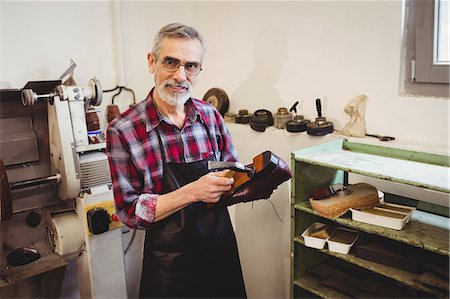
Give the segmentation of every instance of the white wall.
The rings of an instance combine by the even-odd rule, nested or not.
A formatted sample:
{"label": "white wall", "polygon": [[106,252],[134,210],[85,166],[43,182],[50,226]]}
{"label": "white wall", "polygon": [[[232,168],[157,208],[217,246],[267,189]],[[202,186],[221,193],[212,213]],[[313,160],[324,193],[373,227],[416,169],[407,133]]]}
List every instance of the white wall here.
{"label": "white wall", "polygon": [[[400,63],[402,6],[402,1],[349,1],[227,2],[195,2],[170,2],[166,4],[155,2],[123,3],[124,32],[126,49],[127,76],[142,98],[146,95],[153,79],[148,75],[145,59],[155,31],[162,25],[171,21],[189,22],[201,30],[208,40],[209,47],[200,80],[194,95],[200,99],[212,87],[222,87],[231,98],[230,111],[235,112],[243,108],[253,111],[262,107],[273,111],[282,106],[289,107],[296,101],[300,100],[300,112],[310,119],[317,116],[314,100],[321,97],[323,104],[323,114],[335,123],[337,128],[342,128],[349,119],[342,108],[355,95],[364,94],[368,96],[366,108],[366,126],[370,133],[390,135],[404,140],[448,147],[448,127],[449,103],[447,99],[400,97],[398,93]],[[146,13],[158,12],[147,18],[140,16]],[[181,12],[174,18],[174,10]]]}
{"label": "white wall", "polygon": [[75,78],[78,84],[84,84],[95,75],[106,85],[115,84],[116,77],[114,33],[114,23],[111,4],[104,2],[42,2],[2,1],[0,5],[1,11],[1,66],[0,81],[10,82],[12,88],[21,88],[27,81],[36,80],[51,80],[56,79],[70,66],[70,59],[74,60],[78,65],[75,72]]}
{"label": "white wall", "polygon": [[[289,297],[290,271],[291,206],[290,195],[290,180],[278,187],[270,198],[270,202],[266,200],[259,200],[252,203],[242,203],[229,208],[234,223],[246,288],[249,298],[268,299]],[[229,124],[229,128],[236,144],[241,160],[246,163],[251,163],[254,156],[266,150],[270,150],[290,165],[291,161],[291,152],[301,148],[335,140],[338,136],[334,134],[320,137],[307,135],[306,132],[300,133],[292,133],[272,127],[262,133],[252,130],[249,125],[235,124]]]}
{"label": "white wall", "polygon": [[[282,106],[290,107],[295,101],[300,100],[300,112],[312,120],[316,115],[314,100],[321,97],[323,103],[323,114],[335,123],[337,128],[342,128],[349,119],[342,109],[352,97],[359,94],[367,94],[366,118],[367,130],[372,133],[387,134],[413,142],[448,146],[448,127],[449,101],[444,99],[398,97],[401,37],[402,4],[400,0],[389,1],[339,1],[195,2],[126,1],[118,3],[104,2],[27,2],[1,1],[1,64],[0,81],[9,81],[12,87],[21,87],[29,80],[56,79],[69,65],[69,59],[73,58],[78,65],[75,71],[75,78],[79,84],[85,84],[93,75],[100,79],[105,90],[124,83],[134,89],[138,99],[143,99],[153,84],[153,79],[147,71],[146,56],[151,46],[154,34],[164,24],[175,21],[189,23],[199,28],[209,41],[209,47],[200,80],[194,95],[200,99],[212,87],[222,87],[231,98],[230,111],[235,112],[244,107],[252,111],[263,107],[273,111]],[[121,69],[119,61],[124,61],[125,74],[117,74]],[[128,98],[119,103],[123,109],[130,103]],[[116,9],[120,10],[121,20],[114,19]]]}
{"label": "white wall", "polygon": [[[235,112],[243,108],[253,111],[262,108],[274,111],[279,107],[290,107],[295,101],[300,100],[299,111],[311,120],[316,116],[314,100],[321,97],[323,103],[323,113],[340,130],[349,119],[342,109],[352,97],[359,94],[367,94],[366,123],[368,132],[395,136],[399,141],[434,151],[449,152],[449,99],[400,97],[398,88],[400,63],[402,2],[395,1],[332,1],[198,2],[194,1],[170,2],[143,1],[107,2],[0,2],[1,25],[0,81],[8,81],[12,87],[21,88],[27,81],[56,79],[68,66],[70,57],[76,61],[75,78],[79,84],[85,84],[93,75],[100,79],[105,90],[122,83],[134,89],[139,100],[144,98],[154,82],[147,70],[146,57],[155,34],[161,26],[174,21],[187,23],[199,28],[208,39],[209,47],[195,95],[199,99],[212,87],[222,87],[231,98],[230,111]],[[284,222],[280,222],[267,202],[239,205],[232,209],[249,297],[254,298],[288,298],[289,262],[289,194],[286,184],[271,198]],[[229,125],[242,161],[247,162],[262,150],[270,149],[287,160],[291,151],[323,141],[332,137],[314,138],[303,135],[297,137],[273,128],[262,134],[238,125]],[[132,101],[125,96],[118,103],[122,110]]]}

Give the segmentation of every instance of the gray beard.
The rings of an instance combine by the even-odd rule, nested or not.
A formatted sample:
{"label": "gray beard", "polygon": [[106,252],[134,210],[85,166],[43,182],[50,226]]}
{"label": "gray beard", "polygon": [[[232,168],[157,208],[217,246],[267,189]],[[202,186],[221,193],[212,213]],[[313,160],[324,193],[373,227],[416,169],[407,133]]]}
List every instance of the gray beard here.
{"label": "gray beard", "polygon": [[[182,82],[184,83],[178,83],[174,80],[172,79],[168,79],[158,86],[157,86],[156,90],[160,98],[165,102],[172,106],[183,106],[191,96],[192,94],[192,85],[187,81]],[[177,95],[171,94],[165,90],[166,85],[169,85],[167,84],[174,85],[179,85],[187,87],[187,89],[185,93]]]}

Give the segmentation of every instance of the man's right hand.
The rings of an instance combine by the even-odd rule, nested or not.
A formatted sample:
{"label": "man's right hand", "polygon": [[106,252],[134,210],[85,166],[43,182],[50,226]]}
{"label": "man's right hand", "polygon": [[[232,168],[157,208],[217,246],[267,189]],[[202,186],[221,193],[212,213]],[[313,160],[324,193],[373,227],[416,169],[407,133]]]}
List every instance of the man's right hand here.
{"label": "man's right hand", "polygon": [[184,188],[183,192],[189,192],[193,196],[195,201],[199,201],[207,203],[215,203],[219,201],[222,195],[226,192],[231,190],[234,179],[232,178],[225,177],[225,174],[229,171],[225,170],[226,171],[215,172],[211,172],[201,177],[197,180],[191,183],[186,185],[180,189]]}
{"label": "man's right hand", "polygon": [[232,178],[225,177],[227,170],[219,172],[210,172],[195,181],[185,185],[180,188],[165,194],[159,195],[156,205],[155,218],[155,222],[163,219],[169,216],[194,202],[204,202],[209,204],[213,204],[218,202],[223,194],[228,191],[231,190],[234,179]]}

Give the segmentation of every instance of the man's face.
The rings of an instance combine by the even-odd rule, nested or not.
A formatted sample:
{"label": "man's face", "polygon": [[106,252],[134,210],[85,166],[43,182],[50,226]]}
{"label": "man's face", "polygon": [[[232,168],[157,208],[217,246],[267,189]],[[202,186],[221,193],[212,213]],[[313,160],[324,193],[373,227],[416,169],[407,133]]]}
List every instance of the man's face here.
{"label": "man's face", "polygon": [[156,92],[153,96],[164,101],[172,106],[182,106],[192,96],[192,88],[195,84],[197,79],[196,75],[190,75],[185,71],[185,67],[181,66],[177,69],[168,72],[167,64],[180,63],[181,65],[201,64],[202,55],[201,50],[201,45],[199,41],[194,39],[170,38],[165,38],[162,43],[162,46],[157,58],[150,52],[148,56],[149,69],[151,73],[154,73],[155,79],[155,88]]}

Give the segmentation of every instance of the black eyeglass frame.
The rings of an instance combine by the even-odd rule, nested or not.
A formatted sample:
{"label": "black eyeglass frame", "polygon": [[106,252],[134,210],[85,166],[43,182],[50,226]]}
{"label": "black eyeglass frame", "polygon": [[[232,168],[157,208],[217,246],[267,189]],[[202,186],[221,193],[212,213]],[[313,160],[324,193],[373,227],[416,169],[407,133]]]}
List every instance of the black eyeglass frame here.
{"label": "black eyeglass frame", "polygon": [[[186,74],[190,76],[197,76],[202,70],[202,64],[201,64],[197,62],[186,62],[185,64],[181,64],[181,61],[178,59],[173,57],[167,56],[162,59],[158,59],[160,58],[155,54],[154,53],[155,59],[156,61],[160,60],[162,66],[167,72],[174,73],[182,66],[183,66]],[[196,73],[193,73],[186,68],[186,64],[194,64],[198,65],[199,69]],[[176,62],[177,67],[174,69],[166,68],[169,66],[165,63],[169,60]]]}

